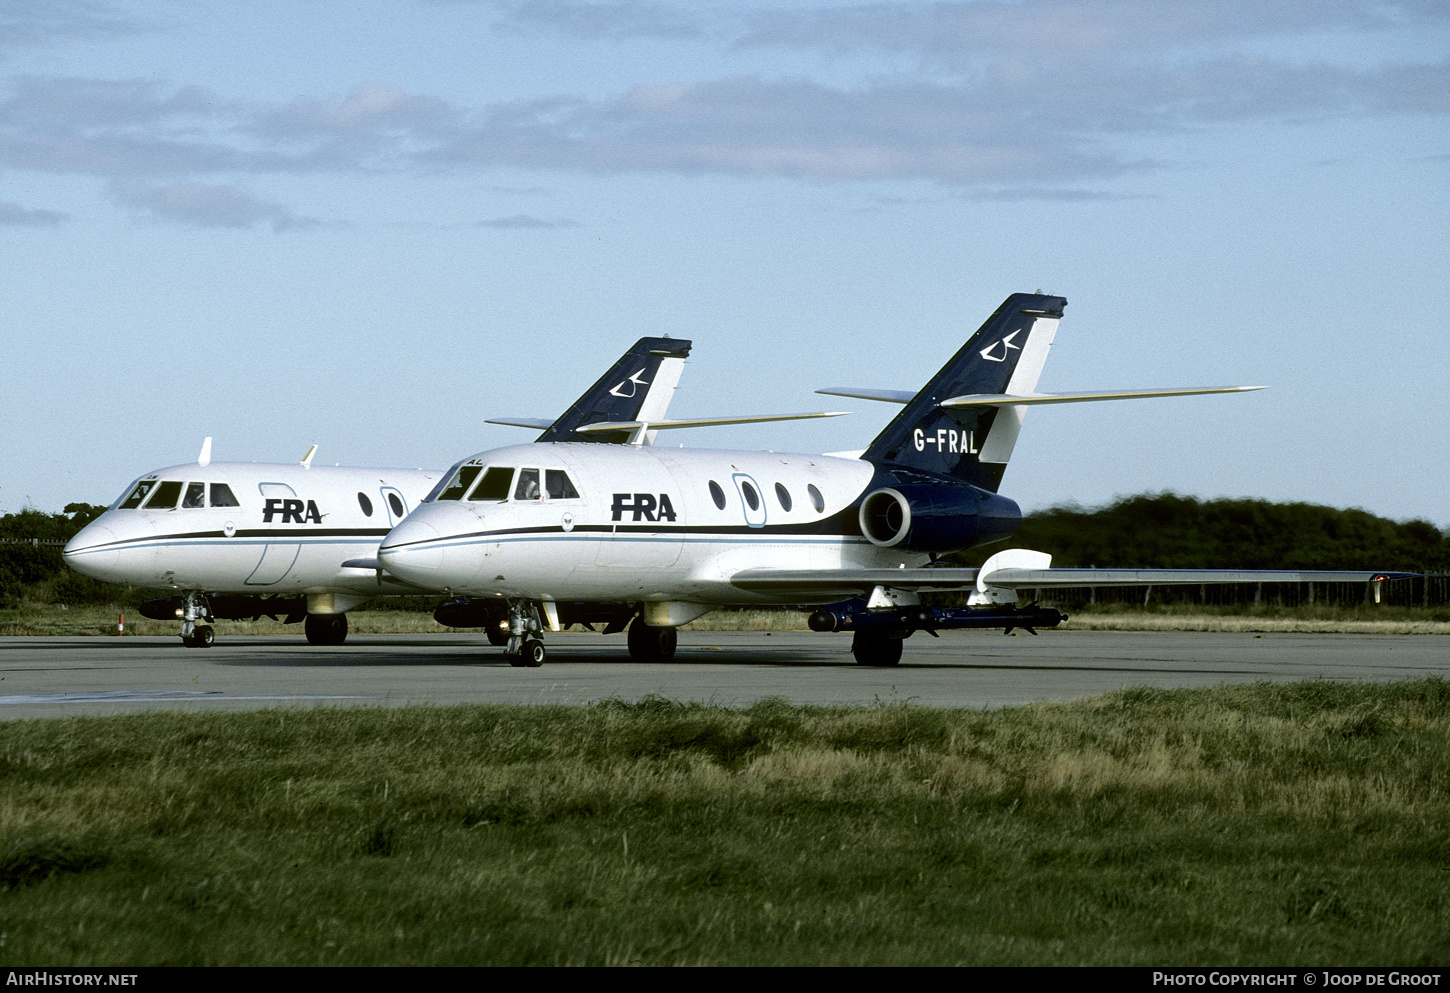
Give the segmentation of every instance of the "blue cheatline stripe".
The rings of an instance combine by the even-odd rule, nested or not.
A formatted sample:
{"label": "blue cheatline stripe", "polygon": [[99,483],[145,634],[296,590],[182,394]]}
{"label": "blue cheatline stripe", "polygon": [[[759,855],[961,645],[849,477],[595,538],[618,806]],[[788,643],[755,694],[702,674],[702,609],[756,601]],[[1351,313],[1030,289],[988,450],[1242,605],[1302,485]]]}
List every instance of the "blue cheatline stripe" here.
{"label": "blue cheatline stripe", "polygon": [[577,537],[562,534],[558,535],[519,535],[484,537],[461,539],[439,539],[406,545],[394,546],[386,550],[434,548],[450,548],[489,544],[518,543],[586,542],[592,546],[602,542],[638,544],[753,545],[765,544],[769,545],[790,544],[836,547],[843,545],[866,545],[870,543],[863,537],[825,536],[814,538],[800,538],[766,535],[721,536],[692,538],[650,537],[618,534],[606,537],[601,535]]}

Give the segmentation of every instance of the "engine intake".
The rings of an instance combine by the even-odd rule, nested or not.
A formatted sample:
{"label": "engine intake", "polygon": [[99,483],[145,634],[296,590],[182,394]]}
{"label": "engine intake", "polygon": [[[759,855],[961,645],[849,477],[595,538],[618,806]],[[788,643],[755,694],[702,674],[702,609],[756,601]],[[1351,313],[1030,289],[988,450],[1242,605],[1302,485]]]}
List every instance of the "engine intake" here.
{"label": "engine intake", "polygon": [[938,553],[952,552],[1005,539],[1015,533],[1021,521],[1020,509],[1013,500],[967,484],[940,483],[918,483],[879,488],[867,495],[862,502],[859,513],[861,532],[875,545],[904,551]]}

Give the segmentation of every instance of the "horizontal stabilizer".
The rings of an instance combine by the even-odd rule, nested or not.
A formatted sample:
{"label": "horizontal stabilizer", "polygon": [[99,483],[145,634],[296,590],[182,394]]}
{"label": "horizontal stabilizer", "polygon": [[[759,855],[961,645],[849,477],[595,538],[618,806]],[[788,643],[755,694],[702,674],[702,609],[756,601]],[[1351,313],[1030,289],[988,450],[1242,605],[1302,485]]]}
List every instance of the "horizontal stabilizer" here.
{"label": "horizontal stabilizer", "polygon": [[842,416],[849,412],[817,412],[776,415],[756,415],[725,417],[640,421],[614,421],[591,424],[576,429],[577,433],[584,435],[624,431],[657,430],[769,422]]}
{"label": "horizontal stabilizer", "polygon": [[492,418],[486,419],[486,423],[519,427],[537,430],[543,430],[548,428],[555,422],[547,419],[517,418]]}
{"label": "horizontal stabilizer", "polygon": [[1003,406],[1034,405],[1196,395],[1217,394],[1253,391],[1266,388],[1257,386],[1235,386],[1229,387],[1159,389],[1086,392],[1053,394],[1037,393],[1019,395],[1001,394],[969,394],[942,401],[938,406],[945,408],[960,408],[986,406]]}
{"label": "horizontal stabilizer", "polygon": [[833,387],[815,390],[815,393],[902,404],[910,402],[917,394],[913,391],[857,388],[847,387]]}

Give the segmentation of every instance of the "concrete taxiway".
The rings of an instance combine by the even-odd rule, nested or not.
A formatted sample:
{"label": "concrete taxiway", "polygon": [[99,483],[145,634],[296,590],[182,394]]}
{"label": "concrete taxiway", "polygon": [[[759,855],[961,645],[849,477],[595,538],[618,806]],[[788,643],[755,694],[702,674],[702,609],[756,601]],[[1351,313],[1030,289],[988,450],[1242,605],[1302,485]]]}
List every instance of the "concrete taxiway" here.
{"label": "concrete taxiway", "polygon": [[0,638],[0,719],[127,713],[156,709],[202,710],[310,706],[446,705],[479,702],[579,704],[610,698],[637,700],[654,693],[672,699],[741,706],[769,696],[813,705],[911,701],[920,705],[981,708],[1044,700],[1063,700],[1134,686],[1183,687],[1269,680],[1390,680],[1444,675],[1450,667],[1450,639],[1435,636],[1252,634],[1172,632],[1044,632],[1040,637],[955,632],[936,639],[919,634],[908,641],[901,666],[875,670],[854,665],[847,636],[816,633],[682,632],[677,657],[669,663],[635,663],[628,658],[624,637],[568,632],[548,637],[549,659],[541,669],[514,668],[478,635],[353,635],[343,647],[311,647],[298,637],[221,636],[211,649],[187,649],[175,638]]}

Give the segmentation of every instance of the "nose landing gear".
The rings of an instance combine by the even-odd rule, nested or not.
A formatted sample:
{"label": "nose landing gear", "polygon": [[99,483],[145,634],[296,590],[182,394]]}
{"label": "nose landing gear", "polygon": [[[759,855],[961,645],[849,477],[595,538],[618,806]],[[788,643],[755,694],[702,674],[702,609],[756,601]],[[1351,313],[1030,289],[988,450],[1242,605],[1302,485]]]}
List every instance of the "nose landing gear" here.
{"label": "nose landing gear", "polygon": [[547,652],[542,640],[543,627],[537,607],[531,600],[508,600],[509,618],[509,636],[505,656],[513,667],[540,667],[545,660]]}
{"label": "nose landing gear", "polygon": [[209,602],[206,596],[196,591],[185,593],[181,614],[183,621],[181,639],[184,646],[190,648],[209,648],[215,643],[215,631],[209,624],[197,622],[212,620]]}

